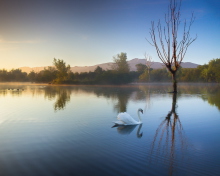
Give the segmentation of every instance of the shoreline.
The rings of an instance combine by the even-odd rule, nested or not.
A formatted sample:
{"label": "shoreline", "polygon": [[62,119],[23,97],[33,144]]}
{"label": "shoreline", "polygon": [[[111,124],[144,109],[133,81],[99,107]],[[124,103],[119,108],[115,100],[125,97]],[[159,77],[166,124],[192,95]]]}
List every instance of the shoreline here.
{"label": "shoreline", "polygon": [[[152,85],[159,86],[166,86],[164,85],[170,86],[168,85],[172,86],[172,82],[154,82],[148,83],[150,82],[142,83],[135,82],[127,84],[117,85],[111,84],[113,85],[96,84],[92,85],[94,84],[56,84],[40,83],[22,82],[0,82],[0,85],[36,85],[53,86],[91,86],[98,87],[96,86],[109,87],[120,87],[137,86],[148,86]],[[208,86],[215,85],[220,85],[220,83],[209,83],[197,82],[199,83],[191,82],[180,82],[176,85],[182,86],[180,85],[195,85],[200,86],[198,85],[204,86],[204,85]]]}

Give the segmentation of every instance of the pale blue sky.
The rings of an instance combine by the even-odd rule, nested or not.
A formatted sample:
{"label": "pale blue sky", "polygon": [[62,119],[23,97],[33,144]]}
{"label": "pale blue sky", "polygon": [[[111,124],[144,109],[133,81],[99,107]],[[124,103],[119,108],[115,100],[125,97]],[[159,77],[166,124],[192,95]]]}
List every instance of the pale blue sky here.
{"label": "pale blue sky", "polygon": [[[144,58],[145,52],[152,56],[154,61],[160,61],[154,49],[146,40],[149,36],[149,29],[152,20],[156,22],[160,19],[163,20],[170,0],[73,0],[0,0],[0,68],[6,68],[8,69],[26,66],[32,67],[39,66],[47,66],[52,65],[53,58],[63,59],[68,64],[72,66],[89,66],[112,61],[113,56],[121,52],[126,52],[129,60],[136,58]],[[197,40],[190,46],[183,62],[191,62],[199,64],[203,64],[214,58],[220,58],[220,0],[183,0],[181,12],[183,19],[188,19],[193,11],[195,13],[196,19],[192,27],[191,33],[192,37],[198,36]]]}

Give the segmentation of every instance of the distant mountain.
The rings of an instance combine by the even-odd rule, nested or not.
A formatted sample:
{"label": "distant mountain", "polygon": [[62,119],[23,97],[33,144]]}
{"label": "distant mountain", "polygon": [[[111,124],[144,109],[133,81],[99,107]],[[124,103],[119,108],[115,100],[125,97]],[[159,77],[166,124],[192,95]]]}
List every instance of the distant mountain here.
{"label": "distant mountain", "polygon": [[[111,70],[113,65],[113,62],[108,62],[110,63],[105,63],[92,66],[77,66],[71,67],[72,72],[79,72],[77,73],[86,72],[93,72],[98,66],[105,70]],[[146,59],[140,59],[136,58],[129,61],[128,62],[131,71],[136,71],[136,65],[140,63],[142,64],[146,64]],[[27,67],[20,67],[20,68],[23,72],[27,72],[28,73],[32,71],[38,72],[44,69],[45,68],[47,68],[47,66],[45,67],[31,67],[33,68]],[[189,62],[182,62],[181,66],[184,68],[197,68],[198,64],[193,63]],[[159,69],[164,67],[164,64],[163,64],[159,62],[152,62],[152,64],[151,68],[155,69]]]}
{"label": "distant mountain", "polygon": [[38,72],[44,69],[45,68],[47,68],[47,66],[43,67],[22,67],[18,68],[20,69],[24,72],[30,73],[31,71]]}
{"label": "distant mountain", "polygon": [[[132,71],[136,71],[136,65],[140,63],[142,64],[146,64],[146,59],[140,59],[137,58],[133,59],[129,61],[128,62],[130,66],[130,70]],[[193,63],[189,62],[182,62],[181,64],[182,68],[197,68],[198,64]],[[156,69],[160,69],[164,67],[165,67],[163,63],[157,62],[152,62],[151,68]]]}

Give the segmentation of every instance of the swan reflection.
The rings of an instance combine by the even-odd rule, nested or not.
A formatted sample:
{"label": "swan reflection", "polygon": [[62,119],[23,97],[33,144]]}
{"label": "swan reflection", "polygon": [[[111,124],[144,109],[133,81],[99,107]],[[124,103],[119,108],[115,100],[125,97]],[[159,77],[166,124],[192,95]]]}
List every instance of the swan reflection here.
{"label": "swan reflection", "polygon": [[138,126],[138,128],[136,134],[137,138],[141,138],[143,136],[143,132],[140,132],[142,127],[142,124],[138,125],[116,125],[112,126],[112,128],[117,128],[117,132],[122,135],[128,135],[132,133],[133,130],[134,132],[134,129]]}

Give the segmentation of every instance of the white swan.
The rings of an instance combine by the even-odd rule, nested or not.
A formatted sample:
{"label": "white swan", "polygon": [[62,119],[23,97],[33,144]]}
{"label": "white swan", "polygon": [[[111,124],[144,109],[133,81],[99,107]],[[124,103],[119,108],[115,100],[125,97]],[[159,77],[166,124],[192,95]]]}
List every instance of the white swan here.
{"label": "white swan", "polygon": [[137,112],[138,114],[139,121],[134,120],[129,114],[125,112],[119,113],[117,117],[117,121],[114,122],[116,126],[117,125],[133,125],[142,124],[141,118],[139,113],[140,111],[143,115],[143,111],[140,107]]}

